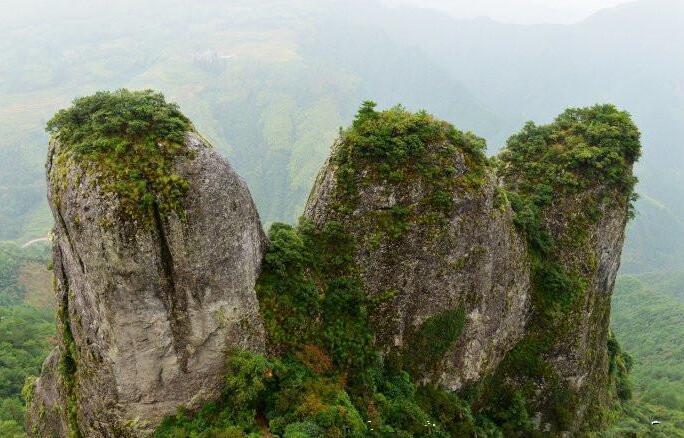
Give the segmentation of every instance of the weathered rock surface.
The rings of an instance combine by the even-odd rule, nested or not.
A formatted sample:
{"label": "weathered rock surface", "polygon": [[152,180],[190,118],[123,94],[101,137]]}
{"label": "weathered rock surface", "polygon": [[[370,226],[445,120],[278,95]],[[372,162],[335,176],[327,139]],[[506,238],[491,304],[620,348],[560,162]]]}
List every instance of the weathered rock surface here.
{"label": "weathered rock surface", "polygon": [[54,265],[62,328],[59,345],[45,363],[42,376],[37,382],[28,417],[29,430],[39,436],[67,436],[67,431],[77,427],[83,437],[137,436],[149,431],[164,417],[175,412],[180,407],[194,408],[218,397],[224,377],[226,352],[237,347],[258,351],[264,350],[264,332],[254,287],[260,268],[265,240],[257,212],[246,185],[227,163],[196,134],[187,134],[186,146],[196,152],[194,159],[184,159],[176,163],[176,171],[190,183],[184,201],[184,217],[160,215],[156,209],[151,226],[120,218],[116,197],[99,189],[93,174],[77,167],[67,168],[65,189],[58,189],[56,178],[60,170],[52,159],[59,153],[60,143],[52,141],[47,167],[50,205],[55,219]]}
{"label": "weathered rock surface", "polygon": [[[492,419],[503,431],[524,430],[523,434],[576,435],[601,429],[615,394],[611,393],[618,378],[610,370],[616,355],[608,351],[610,304],[635,182],[631,169],[639,154],[639,133],[627,115],[608,105],[564,112],[552,125],[541,127],[530,124],[509,140],[507,147],[494,161],[483,156],[484,141],[423,113],[412,114],[400,107],[379,114],[369,101],[362,106],[351,128],[341,133],[310,194],[303,215],[317,231],[333,232],[341,252],[330,254],[354,283],[377,300],[365,301],[363,312],[370,308],[376,346],[384,356],[387,369],[407,371],[414,379],[454,390],[472,387],[473,411]],[[50,205],[55,219],[54,270],[60,325],[58,346],[51,352],[35,385],[28,410],[28,431],[35,436],[134,437],[148,435],[161,420],[181,407],[194,409],[219,397],[225,377],[227,352],[236,347],[265,353],[265,333],[255,290],[266,242],[255,206],[243,181],[198,135],[188,132],[185,146],[193,152],[173,161],[175,172],[190,185],[179,213],[165,213],[155,206],[146,219],[126,216],[116,193],[104,189],[97,167],[64,166],[58,140],[51,143],[47,167]],[[290,301],[280,314],[289,316]]]}
{"label": "weathered rock surface", "polygon": [[[436,227],[414,224],[398,238],[383,238],[374,244],[370,243],[378,215],[396,205],[417,206],[430,189],[420,182],[404,187],[378,182],[359,184],[359,203],[354,211],[340,214],[333,207],[338,189],[337,165],[330,159],[320,172],[305,209],[305,216],[319,228],[329,221],[341,221],[359,243],[355,256],[366,290],[375,296],[391,290],[395,294],[392,300],[380,308],[374,318],[378,329],[377,338],[385,348],[407,347],[408,338],[429,318],[458,308],[465,311],[466,321],[462,334],[422,378],[456,389],[481,377],[496,366],[509,349],[522,337],[530,308],[530,270],[525,241],[513,226],[511,206],[498,204],[498,183],[492,172],[487,171],[482,186],[476,189],[456,185],[451,195],[453,203],[444,223]],[[456,152],[453,157],[454,178],[459,179],[471,172],[462,154]],[[338,145],[332,149],[334,156]]]}
{"label": "weathered rock surface", "polygon": [[[628,215],[627,199],[618,191],[601,186],[576,196],[561,198],[548,208],[543,216],[543,226],[558,244],[558,258],[565,271],[580,275],[585,281],[586,286],[569,313],[564,316],[563,329],[557,335],[548,359],[557,374],[567,385],[574,397],[568,405],[571,415],[569,431],[576,432],[584,429],[585,423],[602,420],[593,418],[610,408],[612,401],[609,377],[609,361],[607,345],[610,320],[611,298],[620,261]],[[597,205],[598,221],[583,226],[580,234],[574,229],[573,218],[588,205]],[[543,405],[550,392],[541,391],[539,403]]]}

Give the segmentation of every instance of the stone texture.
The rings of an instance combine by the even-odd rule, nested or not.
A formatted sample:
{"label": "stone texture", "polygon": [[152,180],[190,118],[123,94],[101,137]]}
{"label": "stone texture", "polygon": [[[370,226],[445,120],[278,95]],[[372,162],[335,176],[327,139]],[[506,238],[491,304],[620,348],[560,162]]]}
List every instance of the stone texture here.
{"label": "stone texture", "polygon": [[[190,182],[182,218],[155,213],[151,225],[122,220],[116,197],[100,190],[93,175],[78,168],[60,169],[53,161],[61,146],[53,141],[48,162],[49,200],[56,223],[54,253],[55,289],[60,309],[59,344],[45,362],[28,410],[29,432],[38,437],[66,437],[76,422],[83,437],[143,436],[180,406],[192,409],[218,397],[224,376],[226,353],[235,346],[264,352],[264,332],[254,287],[266,243],[258,216],[245,182],[197,135],[188,134],[187,146],[196,152],[196,158],[178,161],[176,170]],[[541,358],[573,395],[567,405],[570,427],[564,430],[546,410],[559,388],[539,377],[509,376],[499,364],[518,343],[535,333],[535,296],[528,243],[516,226],[504,189],[514,190],[519,181],[501,181],[490,164],[479,165],[456,151],[448,164],[455,169],[451,208],[438,220],[429,219],[428,202],[432,188],[420,177],[413,175],[400,184],[379,180],[372,164],[353,176],[360,182],[352,209],[339,208],[338,165],[330,158],[319,174],[305,208],[304,216],[319,228],[334,220],[356,239],[355,262],[367,293],[376,296],[393,293],[371,316],[381,350],[411,354],[410,338],[428,319],[461,308],[466,318],[462,333],[419,379],[456,390],[502,370],[508,381],[534,388],[533,413],[538,429],[568,435],[578,434],[597,412],[604,412],[611,401],[607,345],[611,295],[619,265],[628,213],[628,193],[596,183],[591,189],[557,197],[541,213],[541,227],[556,243],[552,256],[564,271],[586,281],[586,286],[572,308],[542,327],[553,337]],[[397,236],[379,233],[382,218],[397,205],[410,207],[413,215],[406,229]],[[63,358],[75,356],[73,383],[65,376]],[[64,175],[68,184],[62,190],[56,180]],[[586,220],[594,212],[597,220]]]}
{"label": "stone texture", "polygon": [[[68,168],[66,189],[59,191],[56,177],[61,171],[53,161],[60,148],[59,142],[51,142],[48,162],[49,200],[55,221],[55,257],[56,291],[62,310],[61,321],[70,328],[78,355],[73,392],[76,401],[78,426],[85,437],[137,436],[148,432],[164,417],[175,412],[180,405],[192,409],[218,396],[224,377],[226,353],[237,346],[259,352],[264,350],[264,333],[254,286],[260,267],[266,241],[255,206],[245,184],[226,162],[196,134],[188,134],[186,146],[195,151],[196,157],[176,163],[177,172],[189,181],[189,190],[184,200],[184,217],[162,217],[156,210],[151,226],[121,219],[116,197],[99,189],[92,174],[76,167]],[[66,436],[63,409],[69,390],[56,370],[59,358],[68,346],[63,333],[60,344],[51,354],[37,383],[28,421],[29,427],[41,436]]]}
{"label": "stone texture", "polygon": [[[566,382],[568,387],[577,397],[572,409],[573,419],[569,422],[573,427],[568,432],[576,433],[584,429],[586,424],[604,420],[594,417],[608,410],[612,404],[611,400],[607,343],[610,321],[611,298],[620,261],[628,215],[626,194],[600,186],[574,196],[560,199],[547,209],[543,217],[543,226],[555,240],[559,242],[557,255],[565,271],[579,274],[586,280],[586,287],[578,302],[574,304],[564,325],[565,331],[555,339],[554,347],[548,359],[558,376]],[[582,227],[581,239],[577,239],[577,231],[572,229],[573,219],[588,205],[598,205],[598,221]],[[544,404],[544,390],[540,397],[540,404]]]}
{"label": "stone texture", "polygon": [[33,390],[33,402],[28,403],[27,417],[27,430],[31,436],[46,437],[61,437],[68,436],[68,426],[66,416],[66,392],[58,369],[62,350],[57,346],[49,354],[43,365],[40,378],[36,380]]}
{"label": "stone texture", "polygon": [[[319,227],[331,220],[341,221],[357,240],[356,264],[360,267],[365,288],[370,294],[377,295],[391,289],[396,295],[374,315],[378,339],[386,349],[404,346],[408,332],[418,327],[428,318],[452,309],[464,308],[467,320],[462,335],[446,352],[434,374],[423,376],[424,380],[436,381],[449,388],[458,389],[466,383],[475,381],[494,368],[522,336],[530,309],[530,268],[526,253],[526,244],[513,225],[511,208],[507,205],[497,205],[498,182],[491,172],[486,173],[484,184],[477,189],[457,185],[452,193],[453,206],[448,214],[446,223],[437,227],[414,224],[398,239],[382,239],[378,245],[368,244],[376,214],[398,204],[416,206],[429,190],[419,181],[412,181],[405,187],[381,183],[360,184],[358,206],[352,213],[339,215],[332,207],[337,189],[336,166],[330,159],[319,174],[305,209],[305,216]],[[458,179],[470,171],[462,155],[458,153],[453,157]]]}

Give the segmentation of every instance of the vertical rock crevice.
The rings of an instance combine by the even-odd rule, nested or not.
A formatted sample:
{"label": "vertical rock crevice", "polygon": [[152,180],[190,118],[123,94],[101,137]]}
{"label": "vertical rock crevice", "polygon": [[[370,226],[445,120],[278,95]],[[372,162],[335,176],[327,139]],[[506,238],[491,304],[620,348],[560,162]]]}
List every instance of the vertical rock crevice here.
{"label": "vertical rock crevice", "polygon": [[187,349],[188,335],[190,330],[187,319],[187,312],[188,308],[187,297],[183,290],[178,290],[176,286],[174,261],[172,253],[168,242],[163,220],[159,210],[159,206],[155,203],[152,209],[152,213],[159,244],[159,254],[161,266],[160,279],[160,295],[170,319],[169,320],[173,341],[173,345],[176,352],[179,356],[180,367],[183,372],[187,373],[188,352]]}
{"label": "vertical rock crevice", "polygon": [[60,333],[61,353],[59,364],[59,369],[60,375],[63,380],[63,386],[65,390],[65,395],[66,422],[69,428],[70,437],[77,438],[83,437],[79,423],[79,406],[77,393],[78,377],[78,348],[75,343],[72,326],[70,303],[70,290],[69,283],[64,264],[61,250],[58,246],[56,250],[59,263],[58,273],[61,297],[58,309],[58,323],[61,329]]}
{"label": "vertical rock crevice", "polygon": [[66,222],[60,209],[58,204],[55,215],[69,245],[70,250],[72,254],[76,259],[80,268],[82,274],[85,274],[85,266],[82,259],[76,249],[74,244]]}

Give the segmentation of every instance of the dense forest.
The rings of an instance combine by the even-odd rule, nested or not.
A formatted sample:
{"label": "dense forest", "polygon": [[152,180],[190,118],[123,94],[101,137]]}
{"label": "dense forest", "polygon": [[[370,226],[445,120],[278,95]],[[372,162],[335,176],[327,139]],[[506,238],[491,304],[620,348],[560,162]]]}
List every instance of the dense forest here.
{"label": "dense forest", "polygon": [[22,249],[13,244],[0,244],[0,436],[11,438],[24,436],[24,400],[22,396],[22,389],[26,380],[38,375],[44,358],[51,347],[53,336],[55,332],[55,317],[52,299],[50,274],[48,270],[48,252],[45,245],[38,245],[26,249]]}

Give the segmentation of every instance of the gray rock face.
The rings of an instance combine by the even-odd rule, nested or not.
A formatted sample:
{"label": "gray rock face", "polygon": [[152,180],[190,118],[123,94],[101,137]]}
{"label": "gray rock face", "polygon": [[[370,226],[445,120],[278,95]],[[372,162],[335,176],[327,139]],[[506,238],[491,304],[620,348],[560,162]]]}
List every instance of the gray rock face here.
{"label": "gray rock face", "polygon": [[[530,268],[526,253],[526,244],[513,225],[511,207],[497,203],[498,182],[492,173],[488,172],[481,187],[474,189],[457,185],[451,194],[453,204],[443,224],[427,226],[415,223],[398,238],[384,238],[371,244],[378,215],[396,205],[414,206],[427,196],[428,188],[413,181],[405,188],[381,183],[359,184],[359,203],[354,211],[340,215],[333,207],[338,186],[336,165],[330,159],[321,171],[305,208],[305,217],[319,227],[332,220],[342,222],[358,242],[355,258],[367,292],[376,296],[390,290],[395,294],[392,300],[381,307],[374,316],[378,339],[385,349],[402,348],[410,355],[420,355],[419,351],[411,351],[410,337],[428,318],[442,315],[451,310],[463,309],[466,318],[462,334],[424,374],[422,378],[456,390],[468,382],[475,381],[494,368],[522,336],[530,309]],[[461,178],[471,171],[461,153],[453,157],[453,165],[457,172],[454,178]]]}
{"label": "gray rock face", "polygon": [[[587,422],[602,421],[596,414],[608,410],[612,402],[610,390],[608,350],[607,346],[610,318],[610,305],[616,277],[619,267],[628,216],[627,200],[624,194],[603,187],[599,187],[571,198],[561,199],[549,208],[544,216],[544,227],[552,237],[560,242],[558,256],[565,271],[579,274],[585,279],[586,287],[566,318],[564,329],[555,341],[549,360],[558,376],[566,382],[567,386],[575,395],[575,402],[568,405],[573,417],[569,432],[578,432]],[[571,226],[573,217],[587,205],[597,204],[599,219],[583,228],[579,238]]]}
{"label": "gray rock face", "polygon": [[[86,437],[137,436],[149,431],[164,417],[175,412],[180,405],[191,409],[218,397],[224,376],[226,353],[236,347],[259,351],[264,349],[264,332],[254,287],[266,242],[255,206],[245,184],[226,162],[197,135],[188,133],[186,146],[195,151],[196,157],[176,163],[176,171],[190,183],[184,202],[184,217],[162,216],[156,210],[151,226],[121,220],[116,197],[99,189],[92,174],[75,167],[66,169],[66,188],[58,191],[55,177],[62,171],[54,160],[61,145],[52,142],[47,167],[49,186],[49,201],[55,220],[55,255],[56,291],[61,307],[62,332],[59,345],[47,360],[41,377],[37,382],[28,420],[29,428],[39,436],[67,436],[66,430],[77,426]],[[70,375],[60,363],[65,355],[74,357],[75,364]],[[75,401],[74,417],[69,419],[69,400]]]}
{"label": "gray rock face", "polygon": [[31,436],[44,437],[63,437],[68,436],[69,428],[67,419],[66,398],[66,389],[59,370],[62,348],[56,347],[50,353],[43,364],[41,376],[35,383],[33,390],[33,400],[29,400],[26,417],[27,421],[27,430]]}

